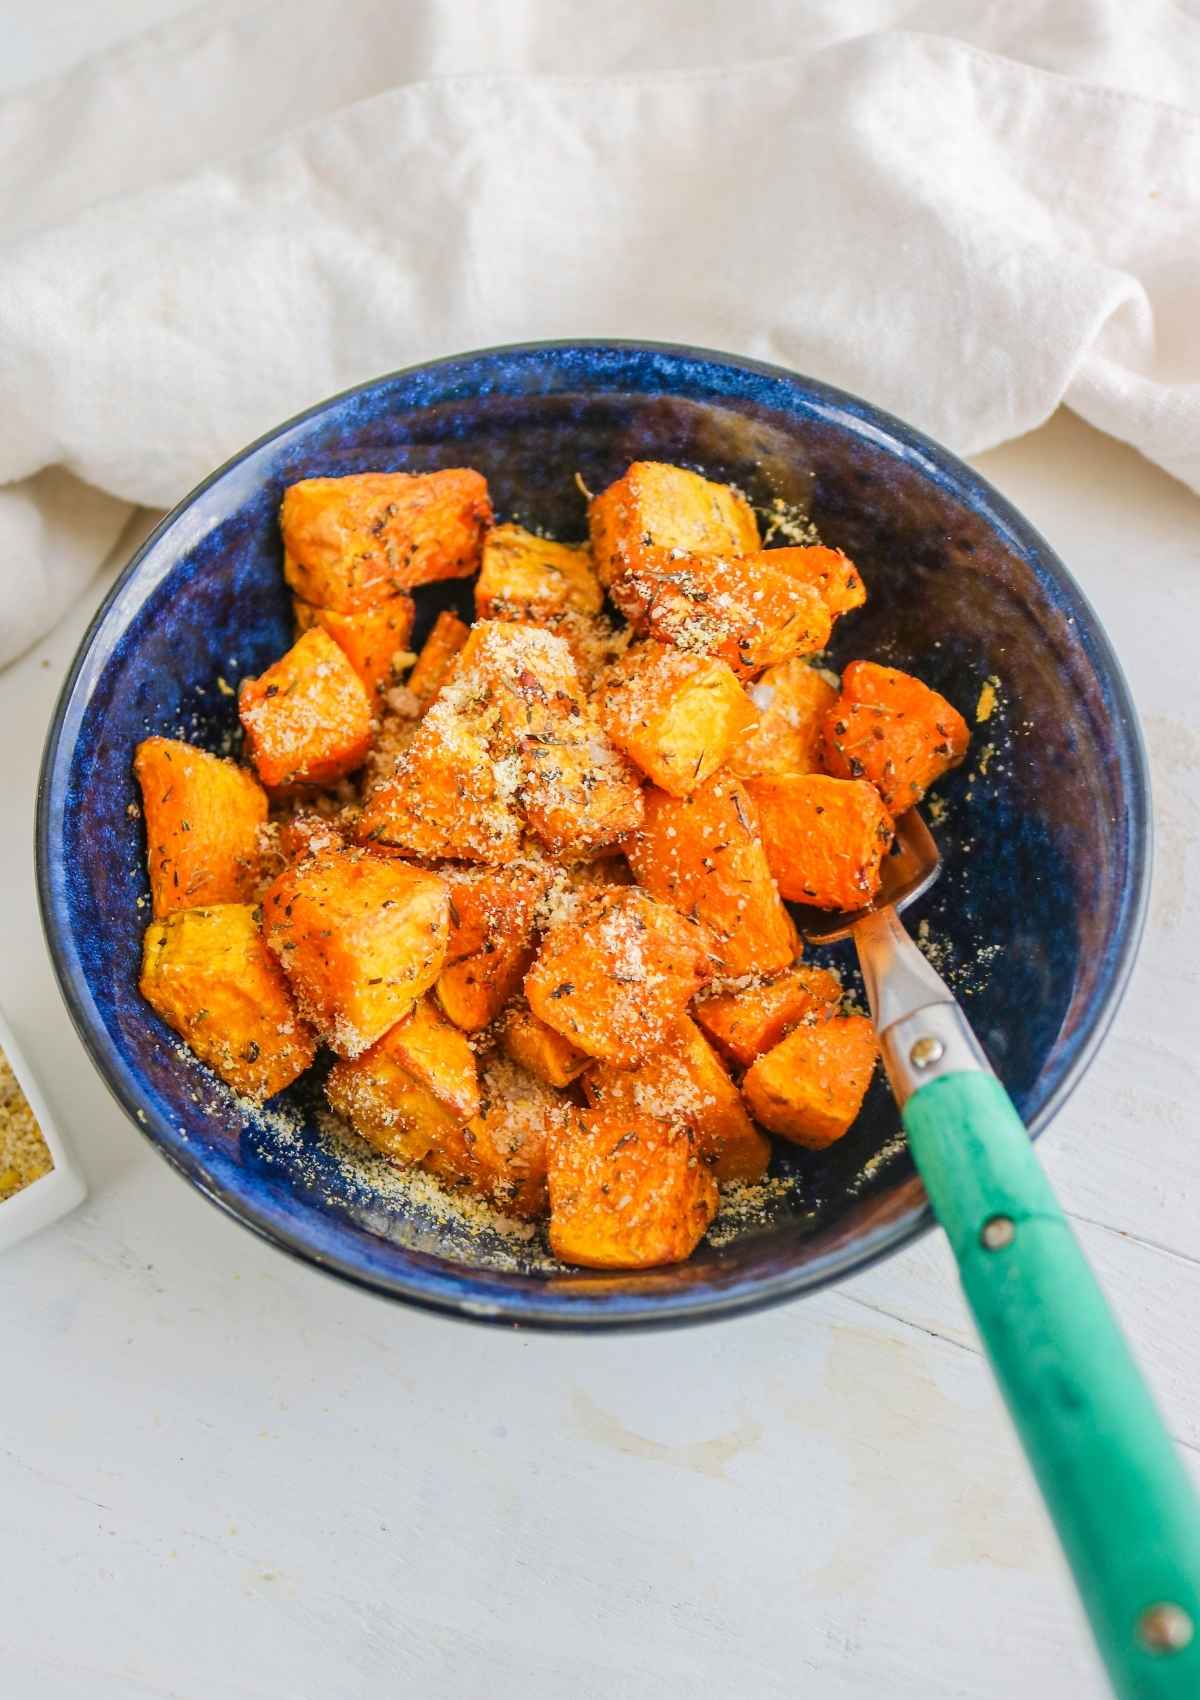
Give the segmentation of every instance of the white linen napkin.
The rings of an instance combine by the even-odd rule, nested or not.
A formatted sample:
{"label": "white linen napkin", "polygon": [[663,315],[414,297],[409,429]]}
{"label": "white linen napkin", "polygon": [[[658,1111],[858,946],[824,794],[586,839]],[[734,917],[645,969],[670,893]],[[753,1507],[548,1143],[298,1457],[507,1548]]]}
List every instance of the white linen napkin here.
{"label": "white linen napkin", "polygon": [[413,361],[492,343],[553,337],[638,336],[714,347],[779,362],[861,393],[969,454],[1035,427],[1063,402],[1200,490],[1200,22],[1166,0],[1012,0],[1003,7],[948,0],[592,0],[272,0],[219,0],[0,106],[0,663],[41,635],[83,587],[136,505],[167,506],[241,444],[322,395]]}

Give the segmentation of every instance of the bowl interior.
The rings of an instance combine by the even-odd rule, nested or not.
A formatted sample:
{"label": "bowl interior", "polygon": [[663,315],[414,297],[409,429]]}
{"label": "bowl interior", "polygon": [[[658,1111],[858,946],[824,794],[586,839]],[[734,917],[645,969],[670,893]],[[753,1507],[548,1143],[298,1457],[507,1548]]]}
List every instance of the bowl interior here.
{"label": "bowl interior", "polygon": [[[1089,608],[1046,546],[992,489],[951,456],[865,404],[789,374],[713,356],[642,346],[553,346],[489,352],[399,374],[324,404],[242,454],[171,514],[121,579],[84,644],[52,729],[39,804],[39,875],[48,934],[71,1010],[103,1074],[152,1140],[202,1190],[287,1249],[396,1295],[473,1314],[547,1323],[619,1323],[706,1314],[776,1298],[844,1272],[907,1239],[928,1217],[885,1083],[877,1080],[855,1132],[826,1153],[780,1152],[769,1199],[723,1222],[686,1266],[608,1277],[554,1267],[536,1240],[521,1243],[465,1220],[321,1129],[319,1088],[300,1086],[257,1114],[228,1095],[155,1018],[136,992],[140,939],[150,912],[131,758],[138,739],[159,731],[226,751],[236,738],[236,681],[260,670],[291,641],[276,515],[284,486],[306,475],[470,465],[485,472],[499,513],[570,539],[584,534],[585,509],[575,476],[599,490],[638,457],[677,461],[738,484],[765,515],[803,510],[862,566],[871,600],[837,627],[833,664],[863,655],[916,670],[972,719],[986,681],[995,681],[995,712],[975,726],[969,762],[942,784],[933,824],[946,864],[940,881],[908,917],[955,988],[1024,1117],[1039,1127],[1083,1066],[1109,1015],[1136,942],[1145,876],[1146,803],[1138,734],[1117,666]],[[469,586],[418,591],[418,639],[443,605],[469,606]],[[821,953],[853,975],[851,946]]]}

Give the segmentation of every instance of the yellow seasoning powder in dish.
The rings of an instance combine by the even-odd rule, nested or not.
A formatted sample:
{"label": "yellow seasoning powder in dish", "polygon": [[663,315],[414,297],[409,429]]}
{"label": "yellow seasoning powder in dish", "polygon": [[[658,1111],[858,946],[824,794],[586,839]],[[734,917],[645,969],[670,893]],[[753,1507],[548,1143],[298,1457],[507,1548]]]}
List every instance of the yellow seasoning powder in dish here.
{"label": "yellow seasoning powder in dish", "polygon": [[52,1170],[53,1159],[31,1108],[16,1078],[6,1055],[0,1049],[0,1204]]}

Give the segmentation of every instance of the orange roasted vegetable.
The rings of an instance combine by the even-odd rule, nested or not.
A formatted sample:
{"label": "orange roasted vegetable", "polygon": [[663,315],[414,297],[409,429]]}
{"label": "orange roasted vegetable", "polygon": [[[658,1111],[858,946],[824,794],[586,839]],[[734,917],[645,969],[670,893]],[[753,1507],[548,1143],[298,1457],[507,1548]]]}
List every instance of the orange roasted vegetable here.
{"label": "orange roasted vegetable", "polygon": [[480,1097],[475,1056],[464,1036],[440,1014],[427,997],[362,1055],[336,1062],[325,1083],[329,1104],[364,1138],[388,1155],[405,1162],[420,1162],[441,1135],[453,1141],[461,1125],[479,1111]]}
{"label": "orange roasted vegetable", "polygon": [[827,646],[833,619],[818,590],[765,563],[770,551],[747,558],[695,554],[670,561],[657,569],[639,568],[627,573],[614,595],[627,618],[654,638],[691,653],[723,658],[739,676],[749,676],[796,656],[811,655]]}
{"label": "orange roasted vegetable", "polygon": [[837,688],[824,673],[800,657],[767,669],[746,691],[758,721],[743,734],[728,756],[729,769],[743,779],[772,774],[802,774],[822,771],[821,748],[823,713],[837,698]]}
{"label": "orange roasted vegetable", "polygon": [[255,1101],[271,1097],[293,1082],[315,1059],[315,1035],[297,1013],[288,985],[262,938],[251,906],[230,903],[179,911],[152,923],[145,932],[139,990],[161,1019],[234,1090]]}
{"label": "orange roasted vegetable", "polygon": [[718,1189],[712,1173],[700,1157],[690,1128],[659,1125],[650,1115],[601,1109],[582,1113],[576,1126],[550,1140],[548,1174],[550,1210],[549,1240],[552,1251],[566,1262],[597,1268],[643,1268],[682,1261],[690,1255],[717,1213]]}
{"label": "orange roasted vegetable", "polygon": [[267,797],[252,775],[235,764],[177,740],[152,736],[138,745],[133,766],[141,789],[147,839],[147,860],[154,916],[159,917],[191,906],[244,902],[253,897],[261,869],[260,831],[267,819]]}
{"label": "orange roasted vegetable", "polygon": [[439,1134],[422,1165],[447,1182],[466,1184],[507,1215],[523,1218],[543,1217],[547,1209],[546,1182],[548,1144],[575,1123],[575,1107],[504,1055],[492,1055],[483,1068],[480,1112],[454,1133]]}
{"label": "orange roasted vegetable", "polygon": [[549,884],[548,870],[530,860],[499,869],[442,869],[450,894],[450,931],[445,962],[436,985],[437,1000],[448,1017],[460,1028],[472,1032],[486,1028],[518,989],[533,958],[534,913]]}
{"label": "orange roasted vegetable", "polygon": [[504,1013],[500,1026],[501,1043],[507,1054],[530,1073],[548,1085],[558,1088],[567,1087],[590,1064],[591,1059],[538,1017],[524,1003],[514,1005]]}
{"label": "orange roasted vegetable", "polygon": [[661,1124],[690,1127],[696,1135],[698,1151],[722,1183],[759,1181],[766,1172],[770,1156],[770,1143],[751,1122],[735,1085],[695,1022],[684,1016],[667,1036],[663,1045],[633,1070],[620,1070],[607,1063],[595,1063],[582,1081],[589,1103],[604,1110],[646,1114]]}
{"label": "orange roasted vegetable", "polygon": [[283,871],[263,897],[264,932],[270,946],[282,964],[301,1009],[329,1046],[343,1056],[357,1057],[405,1015],[437,978],[445,955],[449,924],[449,893],[443,879],[395,858],[379,857],[358,849],[334,848],[320,851]]}
{"label": "orange roasted vegetable", "polygon": [[770,1049],[812,1012],[830,1014],[838,1008],[842,994],[841,982],[832,971],[798,963],[773,979],[754,982],[736,991],[719,993],[696,1002],[695,1017],[724,1054],[740,1067],[748,1067],[761,1054]]}
{"label": "orange roasted vegetable", "polygon": [[798,582],[808,584],[818,591],[834,619],[860,606],[866,601],[866,589],[856,567],[841,550],[817,545],[798,547],[786,547],[764,551],[753,558],[786,573]]}
{"label": "orange roasted vegetable", "polygon": [[756,805],[768,861],[784,898],[831,910],[854,910],[870,903],[881,885],[881,862],[894,837],[893,822],[874,788],[864,780],[835,779],[821,774],[796,776],[778,775],[747,781],[747,787]]}
{"label": "orange roasted vegetable", "polygon": [[686,796],[721,767],[733,745],[756,723],[757,713],[728,664],[716,658],[686,654],[659,643],[636,644],[598,680],[596,698],[600,719],[611,740],[658,786],[676,796]]}
{"label": "orange roasted vegetable", "polygon": [[478,569],[484,532],[492,517],[485,479],[473,469],[452,469],[423,474],[374,472],[335,478],[312,478],[293,485],[285,492],[281,510],[285,578],[299,598],[318,607],[349,613],[372,607],[401,591],[439,580],[468,577]]}
{"label": "orange roasted vegetable", "polygon": [[774,1133],[809,1148],[820,1149],[842,1137],[854,1123],[873,1074],[878,1050],[874,1028],[864,1016],[836,1016],[826,1018],[810,1017],[752,1065],[744,1078],[742,1091],[756,1119]]}
{"label": "orange roasted vegetable", "polygon": [[630,571],[658,571],[682,554],[743,555],[760,547],[756,517],[743,497],[733,489],[676,466],[655,462],[634,462],[624,476],[590,501],[589,524],[595,569],[602,584],[611,589]]}
{"label": "orange roasted vegetable", "polygon": [[576,916],[550,928],[525,979],[525,993],[532,1011],[581,1050],[623,1066],[632,1066],[653,1052],[684,1011],[697,989],[711,976],[710,939],[703,929],[634,888],[616,888],[580,902]]}
{"label": "orange roasted vegetable", "polygon": [[256,679],[243,679],[239,693],[239,713],[246,736],[248,750],[260,779],[270,790],[285,790],[300,786],[329,785],[364,763],[372,741],[372,709],[367,690],[339,645],[323,629],[313,628],[303,634],[288,652]]}
{"label": "orange roasted vegetable", "polygon": [[393,680],[397,659],[406,654],[414,617],[414,606],[411,596],[400,593],[367,610],[349,613],[316,607],[297,599],[293,602],[298,636],[316,625],[325,630],[341,648],[364,684],[372,701]]}
{"label": "orange roasted vegetable", "polygon": [[543,538],[513,523],[495,526],[485,537],[481,570],[475,588],[475,605],[478,618],[542,623],[571,609],[584,614],[598,614],[603,604],[603,591],[592,565],[591,552],[587,545],[569,545]]}
{"label": "orange roasted vegetable", "polygon": [[653,787],[645,792],[643,826],[626,841],[626,853],[637,881],[646,890],[707,927],[713,935],[722,969],[728,975],[769,972],[790,965],[799,949],[795,927],[780,898],[760,833],[757,813],[745,787],[729,773],[720,773],[687,798],[675,798]]}
{"label": "orange roasted vegetable", "polygon": [[406,681],[406,687],[422,706],[428,706],[446,681],[458,654],[466,643],[470,628],[450,610],[442,610],[437,617]]}
{"label": "orange roasted vegetable", "polygon": [[858,660],[850,664],[843,674],[841,695],[823,717],[823,763],[830,775],[869,779],[894,815],[919,803],[930,784],[965,758],[970,736],[965,720],[946,699],[907,672]]}

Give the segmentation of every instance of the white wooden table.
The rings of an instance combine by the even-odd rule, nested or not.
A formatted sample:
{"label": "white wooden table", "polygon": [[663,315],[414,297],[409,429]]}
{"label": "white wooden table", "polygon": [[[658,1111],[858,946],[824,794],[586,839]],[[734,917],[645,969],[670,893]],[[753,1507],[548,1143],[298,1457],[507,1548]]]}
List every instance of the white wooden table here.
{"label": "white wooden table", "polygon": [[[1060,1700],[1099,1700],[1105,1691],[1057,1552],[974,1340],[943,1244],[932,1238],[842,1288],[739,1322],[674,1334],[596,1339],[526,1337],[435,1321],[333,1283],[275,1253],[219,1214],[165,1168],[113,1106],[67,1026],[36,921],[31,849],[34,783],[45,724],[77,641],[116,566],[111,563],[87,601],[37,650],[0,677],[0,880],[5,928],[0,1000],[87,1168],[93,1195],[83,1210],[0,1261],[0,1689],[6,1700],[360,1700],[691,1700],[701,1690],[745,1700]],[[1041,1143],[1043,1156],[1193,1462],[1200,1451],[1200,1089],[1196,1017],[1200,943],[1200,502],[1124,448],[1064,417],[977,463],[1061,550],[1113,635],[1144,719],[1155,775],[1158,861],[1149,931],[1126,1005],[1087,1080]],[[178,6],[154,0],[90,9],[43,0],[6,72],[13,81]],[[58,42],[43,20],[56,13],[95,32]]]}

